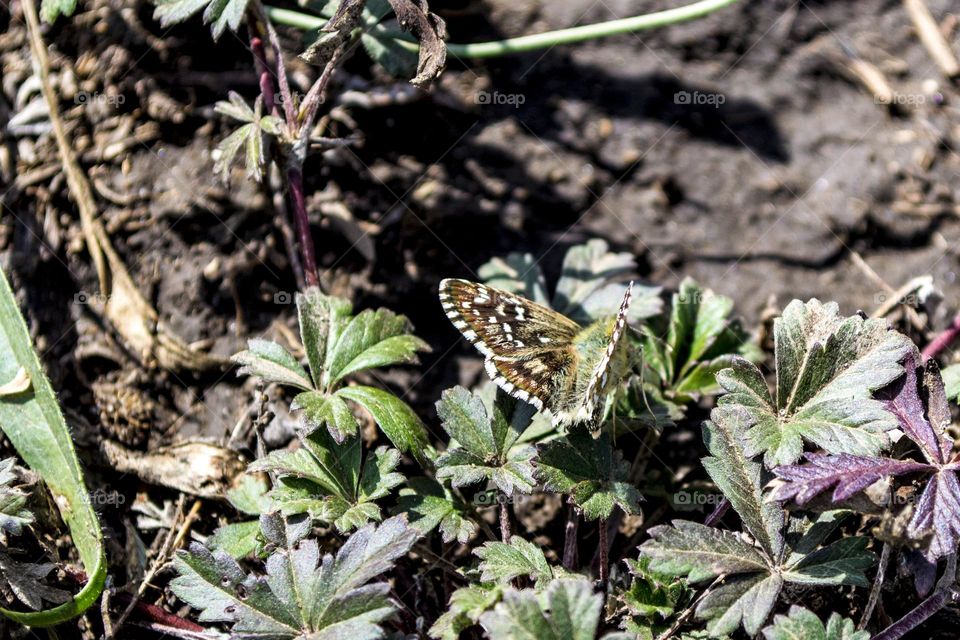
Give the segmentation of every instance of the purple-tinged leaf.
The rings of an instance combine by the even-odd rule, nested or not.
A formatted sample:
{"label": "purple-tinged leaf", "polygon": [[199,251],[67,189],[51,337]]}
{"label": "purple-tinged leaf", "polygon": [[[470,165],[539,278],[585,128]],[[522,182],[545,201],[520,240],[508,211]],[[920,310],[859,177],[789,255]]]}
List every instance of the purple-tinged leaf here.
{"label": "purple-tinged leaf", "polygon": [[807,464],[781,466],[774,469],[774,473],[787,482],[773,489],[772,496],[774,500],[786,500],[793,499],[801,505],[830,488],[834,487],[832,501],[844,500],[863,490],[884,477],[931,470],[931,466],[924,463],[875,457],[846,454],[830,455],[807,453]]}
{"label": "purple-tinged leaf", "polygon": [[941,470],[930,478],[917,504],[916,509],[907,529],[907,535],[913,538],[922,538],[928,533],[932,534],[930,541],[924,553],[927,559],[933,560],[955,552],[960,542],[960,483],[955,472],[946,470]]}
{"label": "purple-tinged leaf", "polygon": [[919,598],[924,598],[930,593],[934,586],[937,574],[937,562],[927,559],[922,550],[905,549],[900,552],[900,569],[903,575],[913,575],[916,592]]}
{"label": "purple-tinged leaf", "polygon": [[[920,396],[918,388],[917,367],[913,353],[905,361],[905,374],[887,388],[876,395],[882,401],[886,409],[896,416],[900,427],[908,437],[918,445],[926,459],[932,464],[943,464],[945,460],[941,446],[941,436],[927,418],[925,405]],[[942,380],[936,374],[935,379],[939,381],[940,394],[944,401]],[[930,379],[929,370],[925,376],[925,382]]]}

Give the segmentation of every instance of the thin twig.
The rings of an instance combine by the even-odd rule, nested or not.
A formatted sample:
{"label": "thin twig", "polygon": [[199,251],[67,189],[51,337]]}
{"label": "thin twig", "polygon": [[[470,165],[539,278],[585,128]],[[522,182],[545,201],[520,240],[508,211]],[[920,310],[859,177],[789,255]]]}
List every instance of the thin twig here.
{"label": "thin twig", "polygon": [[865,629],[879,600],[880,594],[888,564],[891,550],[891,545],[885,542],[882,548],[876,575],[871,590],[868,600],[857,629]]}
{"label": "thin twig", "polygon": [[501,494],[499,502],[499,520],[501,535],[501,540],[506,543],[509,543],[512,536],[509,508],[509,498],[505,494]]}
{"label": "thin twig", "polygon": [[568,501],[568,509],[567,520],[565,528],[563,558],[562,563],[565,568],[574,572],[577,568],[577,553],[578,549],[577,540],[580,518],[580,510],[578,506],[572,502]]}
{"label": "thin twig", "polygon": [[920,40],[944,75],[950,79],[960,75],[960,64],[943,35],[937,23],[931,14],[924,0],[903,0],[904,8],[913,22]]}
{"label": "thin twig", "polygon": [[726,578],[726,574],[722,574],[715,579],[700,595],[700,596],[680,613],[671,627],[657,637],[657,640],[667,640],[674,635],[694,612],[696,608],[704,598],[713,591],[713,589],[723,582]]}

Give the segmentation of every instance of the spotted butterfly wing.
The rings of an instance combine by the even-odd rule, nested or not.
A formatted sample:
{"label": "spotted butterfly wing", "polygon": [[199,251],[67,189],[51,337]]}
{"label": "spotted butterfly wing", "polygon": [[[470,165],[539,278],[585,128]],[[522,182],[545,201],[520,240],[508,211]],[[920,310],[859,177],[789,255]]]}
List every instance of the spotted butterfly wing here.
{"label": "spotted butterfly wing", "polygon": [[624,362],[617,348],[626,323],[626,312],[630,302],[632,286],[626,292],[618,315],[583,327],[560,313],[515,294],[481,284],[459,279],[446,279],[440,283],[440,300],[447,316],[458,330],[485,356],[485,370],[497,385],[515,397],[531,403],[540,410],[550,409],[555,424],[562,425],[593,421],[600,405],[598,401],[611,379],[620,377],[607,375],[612,364]]}

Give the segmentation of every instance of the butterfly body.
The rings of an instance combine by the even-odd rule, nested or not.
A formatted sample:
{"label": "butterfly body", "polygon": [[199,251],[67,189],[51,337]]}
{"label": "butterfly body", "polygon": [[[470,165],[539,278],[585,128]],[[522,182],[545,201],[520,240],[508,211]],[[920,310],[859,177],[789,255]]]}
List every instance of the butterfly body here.
{"label": "butterfly body", "polygon": [[467,280],[447,279],[440,283],[440,299],[447,316],[458,330],[485,356],[485,370],[494,382],[508,393],[537,407],[550,410],[555,424],[595,423],[602,406],[601,400],[612,384],[620,380],[628,365],[628,351],[620,339],[626,326],[626,313],[631,297],[631,288],[627,289],[618,316],[600,319],[585,327],[549,308],[512,293]]}

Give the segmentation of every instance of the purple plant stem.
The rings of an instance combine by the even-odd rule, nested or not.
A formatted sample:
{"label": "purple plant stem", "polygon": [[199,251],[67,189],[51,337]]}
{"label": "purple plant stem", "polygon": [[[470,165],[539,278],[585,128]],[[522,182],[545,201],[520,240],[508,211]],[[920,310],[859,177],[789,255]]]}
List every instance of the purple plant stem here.
{"label": "purple plant stem", "polygon": [[947,605],[957,599],[960,594],[957,589],[956,578],[957,559],[955,554],[951,554],[947,559],[947,566],[936,590],[916,607],[899,620],[875,636],[870,640],[897,640],[917,627]]}
{"label": "purple plant stem", "polygon": [[319,286],[319,277],[313,241],[305,201],[302,170],[299,165],[289,163],[286,172],[287,181],[291,199],[305,275],[307,286]]}
{"label": "purple plant stem", "polygon": [[608,518],[603,518],[599,520],[599,578],[605,590],[607,583],[609,566],[608,523]]}
{"label": "purple plant stem", "polygon": [[577,535],[579,527],[580,517],[579,508],[574,504],[570,503],[568,506],[568,514],[565,530],[564,547],[562,565],[567,569],[574,572],[577,568]]}
{"label": "purple plant stem", "polygon": [[251,35],[250,40],[250,46],[254,56],[258,79],[259,87],[268,112],[278,116],[278,111],[275,96],[274,86],[270,76],[263,40],[259,35]]}
{"label": "purple plant stem", "polygon": [[939,334],[923,349],[922,354],[923,360],[925,361],[938,356],[960,337],[960,313],[952,321],[949,327]]}
{"label": "purple plant stem", "polygon": [[728,510],[731,505],[728,499],[724,498],[721,501],[709,515],[705,520],[704,525],[711,527],[715,526],[718,522]]}
{"label": "purple plant stem", "polygon": [[512,536],[509,509],[507,496],[501,494],[499,502],[499,520],[502,542],[509,543]]}
{"label": "purple plant stem", "polygon": [[878,565],[877,571],[869,597],[861,618],[860,622],[856,628],[860,630],[865,629],[879,600],[880,594],[888,564],[891,550],[891,545],[888,543],[884,543],[882,549]]}

